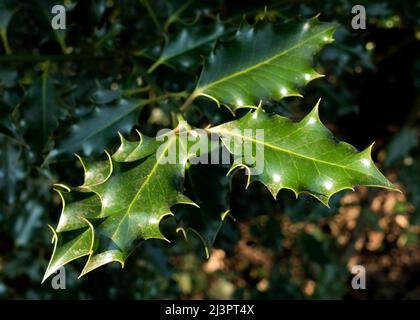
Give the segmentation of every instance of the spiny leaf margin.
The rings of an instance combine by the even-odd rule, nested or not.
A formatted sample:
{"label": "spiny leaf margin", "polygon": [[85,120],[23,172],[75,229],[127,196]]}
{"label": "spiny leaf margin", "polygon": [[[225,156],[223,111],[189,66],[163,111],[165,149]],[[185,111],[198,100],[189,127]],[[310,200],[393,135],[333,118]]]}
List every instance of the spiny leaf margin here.
{"label": "spiny leaf margin", "polygon": [[[127,140],[120,135],[121,143],[119,148],[112,156],[106,152],[107,160],[90,163],[78,156],[84,170],[84,183],[80,186],[72,188],[62,185],[56,185],[54,189],[58,192],[62,201],[62,210],[57,228],[53,233],[54,250],[43,280],[44,281],[62,266],[69,262],[84,256],[89,256],[85,266],[80,275],[81,276],[103,265],[114,261],[120,263],[123,268],[125,260],[132,251],[132,241],[141,239],[145,240],[154,238],[168,241],[160,231],[159,226],[162,219],[169,215],[173,215],[170,208],[177,203],[198,206],[182,193],[183,182],[176,184],[176,180],[183,179],[186,161],[182,161],[178,164],[162,164],[156,157],[159,147],[162,143],[153,138],[146,137],[139,133],[140,138],[139,142],[132,142]],[[132,207],[138,208],[137,202],[140,193],[157,174],[168,175],[165,186],[165,179],[157,179],[161,194],[165,192],[166,187],[171,188],[170,193],[147,204],[143,202],[141,206],[145,211],[135,218],[136,222],[134,231],[129,229],[133,226],[133,221],[125,221],[128,229],[121,233],[119,229],[122,223],[127,218]],[[131,179],[135,185],[141,182],[140,189],[124,190],[129,194],[137,190],[134,197],[127,209],[118,207],[126,202],[123,198],[127,194],[118,191],[118,185],[121,181],[121,175],[128,172],[126,179]],[[118,199],[117,209],[107,200],[109,185],[117,190]],[[84,230],[69,241],[59,245],[63,238],[71,232],[79,231]],[[119,167],[128,163],[135,163],[134,167],[125,172]],[[73,202],[67,200],[75,195],[83,198]],[[145,172],[140,171],[147,166],[152,165],[152,170]],[[134,178],[132,173],[142,173],[139,179]],[[60,256],[59,252],[64,247],[68,250]],[[165,148],[170,147],[169,137]],[[158,157],[166,155],[164,150]],[[185,158],[192,156],[185,152]],[[113,223],[117,223],[117,229]],[[97,251],[101,247],[103,251]]]}
{"label": "spiny leaf margin", "polygon": [[[313,57],[327,44],[333,42],[333,35],[338,26],[334,23],[326,23],[318,21],[318,15],[308,20],[291,20],[278,24],[265,23],[254,26],[243,23],[233,40],[224,46],[215,50],[206,62],[192,97],[204,96],[213,100],[219,105],[223,104],[233,111],[239,108],[256,106],[260,100],[275,99],[279,100],[288,96],[301,96],[300,88],[315,79],[324,76],[314,70],[312,66]],[[241,65],[238,61],[245,61]]]}
{"label": "spiny leaf margin", "polygon": [[[376,167],[371,157],[372,144],[364,150],[360,152],[348,143],[336,141],[333,135],[322,123],[319,117],[318,111],[320,100],[312,111],[299,122],[293,122],[287,118],[274,114],[268,114],[262,109],[261,105],[238,120],[234,120],[209,129],[212,133],[220,134],[222,142],[231,153],[235,156],[235,151],[232,144],[232,138],[245,127],[252,130],[266,128],[271,140],[258,141],[250,139],[255,152],[264,152],[264,165],[263,172],[255,174],[255,169],[241,157],[237,157],[229,171],[229,175],[240,168],[245,169],[248,179],[246,189],[251,182],[258,181],[264,184],[275,199],[280,189],[290,189],[297,198],[299,194],[304,193],[312,195],[328,207],[331,196],[340,191],[347,189],[354,191],[354,187],[360,185],[384,188],[399,191],[395,186],[384,177]],[[335,150],[336,164],[325,157]],[[316,150],[322,147],[329,150],[324,154],[316,154]],[[307,146],[306,148],[299,150],[299,144],[303,140]],[[302,159],[300,165],[296,165],[294,158]],[[323,178],[321,184],[317,184],[318,178]],[[258,151],[257,146],[258,144],[264,147]],[[300,154],[304,149],[309,155]],[[334,172],[335,167],[343,172]],[[301,130],[301,137],[296,135]],[[239,138],[246,140],[246,135]],[[349,158],[352,162],[344,163]],[[289,140],[290,146],[286,147],[288,142]],[[312,152],[315,156],[309,156]]]}

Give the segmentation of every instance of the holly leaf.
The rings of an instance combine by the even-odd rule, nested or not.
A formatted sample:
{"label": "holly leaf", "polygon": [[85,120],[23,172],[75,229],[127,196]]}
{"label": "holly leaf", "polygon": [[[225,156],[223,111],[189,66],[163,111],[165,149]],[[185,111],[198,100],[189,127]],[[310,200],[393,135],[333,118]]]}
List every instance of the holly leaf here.
{"label": "holly leaf", "polygon": [[[187,147],[179,137],[179,129],[163,134],[157,139],[140,136],[140,142],[131,142],[121,137],[121,146],[111,157],[107,152],[107,160],[95,162],[89,162],[79,157],[84,169],[85,179],[83,185],[72,189],[63,185],[57,185],[57,189],[62,199],[62,211],[57,228],[54,232],[53,241],[55,245],[51,260],[44,276],[44,280],[65,264],[80,257],[89,256],[81,276],[105,264],[116,261],[123,266],[126,258],[141,241],[152,238],[166,240],[159,228],[160,221],[167,215],[173,215],[170,208],[177,203],[196,205],[182,193],[185,165],[189,156]],[[181,149],[186,151],[180,153],[178,161],[168,162],[166,158],[171,156],[171,151]]]}
{"label": "holly leaf", "polygon": [[272,99],[280,99],[286,96],[300,96],[300,87],[312,80],[322,76],[312,68],[312,58],[324,45],[333,41],[332,37],[336,28],[336,24],[319,22],[316,17],[309,20],[301,21],[290,21],[278,25],[268,24],[258,24],[254,27],[244,24],[238,31],[234,39],[217,50],[209,58],[204,67],[193,96],[206,96],[216,101],[218,105],[223,104],[229,105],[232,109],[257,105],[260,100]]}
{"label": "holly leaf", "polygon": [[152,72],[159,66],[163,64],[183,69],[188,69],[197,65],[201,60],[201,55],[208,54],[211,50],[217,38],[221,36],[225,31],[224,27],[218,20],[211,28],[199,27],[190,27],[181,29],[179,33],[174,36],[167,39],[158,60],[149,68],[148,72]]}
{"label": "holly leaf", "polygon": [[93,102],[100,105],[105,104],[107,104],[116,100],[120,98],[122,94],[122,90],[113,90],[97,89],[99,90],[95,91],[92,97]]}
{"label": "holly leaf", "polygon": [[76,152],[82,151],[84,155],[89,156],[93,154],[101,152],[113,139],[118,131],[124,133],[128,133],[135,124],[139,114],[146,102],[142,100],[138,101],[124,99],[119,99],[114,105],[106,105],[95,108],[92,113],[82,119],[71,127],[69,131],[62,139],[57,142],[57,147],[50,152],[45,162],[47,162],[63,154],[72,154]]}
{"label": "holly leaf", "polygon": [[41,63],[42,74],[34,82],[29,89],[27,99],[28,103],[22,106],[21,108],[25,122],[25,134],[26,140],[37,153],[44,151],[46,144],[51,141],[51,135],[58,125],[58,118],[60,114],[60,103],[56,88],[56,83],[51,74],[51,66],[50,62]]}
{"label": "holly leaf", "polygon": [[228,169],[219,165],[211,164],[196,164],[190,166],[186,172],[186,183],[187,195],[197,203],[200,207],[188,206],[184,206],[175,212],[175,216],[179,222],[179,226],[178,230],[182,230],[187,240],[190,235],[197,235],[203,244],[207,258],[208,258],[217,236],[229,215],[230,177],[227,176]]}
{"label": "holly leaf", "polygon": [[5,32],[6,32],[8,26],[13,16],[17,10],[17,8],[13,9],[12,1],[8,1],[4,0],[0,5],[0,33]]}
{"label": "holly leaf", "polygon": [[384,162],[384,166],[388,167],[396,163],[397,161],[402,159],[408,155],[418,144],[417,131],[412,128],[404,128],[394,136],[390,142],[387,147],[387,156]]}
{"label": "holly leaf", "polygon": [[[248,184],[252,181],[260,181],[266,186],[274,197],[283,188],[292,190],[296,195],[303,192],[310,194],[328,206],[330,197],[339,191],[361,185],[379,187],[397,190],[395,186],[391,183],[379,172],[371,158],[371,151],[372,145],[359,153],[352,145],[342,142],[337,142],[332,134],[321,122],[318,115],[318,103],[313,110],[299,122],[294,122],[284,117],[265,113],[261,107],[238,120],[232,121],[210,129],[210,131],[219,134],[223,143],[235,157],[231,172],[238,168],[245,168],[249,176]],[[243,150],[252,150],[252,154],[247,155]],[[238,141],[244,145],[238,149]]]}

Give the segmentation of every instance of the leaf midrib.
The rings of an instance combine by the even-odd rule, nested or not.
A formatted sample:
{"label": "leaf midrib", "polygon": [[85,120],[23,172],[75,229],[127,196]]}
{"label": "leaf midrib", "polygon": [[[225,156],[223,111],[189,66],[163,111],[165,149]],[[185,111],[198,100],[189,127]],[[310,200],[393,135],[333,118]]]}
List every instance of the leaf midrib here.
{"label": "leaf midrib", "polygon": [[175,51],[171,54],[166,54],[165,56],[165,48],[163,53],[161,57],[159,58],[160,64],[164,63],[175,57],[183,54],[189,51],[192,51],[207,43],[212,41],[222,34],[222,32],[220,33],[215,32],[215,33],[206,37],[202,40],[197,41],[193,46],[189,47],[185,47],[185,48],[178,51]]}
{"label": "leaf midrib", "polygon": [[293,50],[294,50],[300,47],[304,44],[323,33],[333,30],[336,27],[334,26],[323,30],[309,37],[286,50],[268,59],[262,61],[256,64],[246,68],[233,73],[211,83],[201,87],[197,87],[196,91],[196,95],[199,95],[206,90],[222,82],[226,81],[230,79],[249,72],[265,64],[269,63],[274,60],[277,59]]}
{"label": "leaf midrib", "polygon": [[79,140],[67,145],[68,146],[62,150],[67,150],[72,148],[74,145],[78,145],[85,142],[103,131],[104,131],[112,126],[122,119],[126,117],[137,109],[144,106],[144,101],[142,101],[138,103],[129,108],[125,111],[114,118],[109,122],[107,122],[96,130],[85,136],[83,139]]}
{"label": "leaf midrib", "polygon": [[217,127],[212,130],[217,132],[218,133],[223,133],[231,136],[236,137],[253,142],[257,144],[260,144],[281,152],[283,152],[291,155],[315,162],[317,162],[332,166],[335,166],[345,170],[353,171],[358,173],[361,174],[369,176],[373,178],[372,174],[368,174],[347,166],[343,166],[338,164],[322,160],[316,158],[312,158],[296,152],[286,149],[261,141],[241,135],[232,133],[229,131],[223,129],[213,130],[217,128]]}
{"label": "leaf midrib", "polygon": [[125,218],[129,215],[132,207],[137,200],[144,189],[149,182],[151,178],[154,174],[160,164],[160,162],[165,155],[166,151],[168,150],[170,145],[175,141],[175,138],[172,138],[172,141],[168,142],[164,149],[162,151],[161,155],[156,160],[156,162],[153,167],[149,174],[147,176],[145,180],[142,184],[130,203],[126,211],[122,217],[121,218],[115,230],[112,235],[112,238],[114,238],[120,227]]}

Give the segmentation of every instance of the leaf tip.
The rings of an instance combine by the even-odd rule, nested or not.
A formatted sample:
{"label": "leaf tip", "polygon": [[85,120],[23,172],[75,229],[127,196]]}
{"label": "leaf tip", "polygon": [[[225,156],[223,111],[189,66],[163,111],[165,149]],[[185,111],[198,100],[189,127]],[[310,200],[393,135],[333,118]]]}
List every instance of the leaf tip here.
{"label": "leaf tip", "polygon": [[182,227],[177,227],[176,229],[176,233],[178,234],[182,234],[182,235],[187,242],[188,240],[187,234],[184,228]]}
{"label": "leaf tip", "polygon": [[53,188],[56,192],[60,193],[64,191],[65,192],[71,192],[71,188],[65,185],[60,183],[55,183],[57,184],[53,184]]}

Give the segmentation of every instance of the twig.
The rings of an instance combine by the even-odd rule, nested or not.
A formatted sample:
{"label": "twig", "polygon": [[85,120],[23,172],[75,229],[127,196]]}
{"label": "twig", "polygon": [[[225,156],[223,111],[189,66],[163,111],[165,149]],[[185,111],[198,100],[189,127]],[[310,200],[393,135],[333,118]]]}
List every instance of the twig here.
{"label": "twig", "polygon": [[194,99],[198,96],[194,93],[190,95],[180,108],[180,111],[183,113],[185,113],[188,109],[194,100]]}

